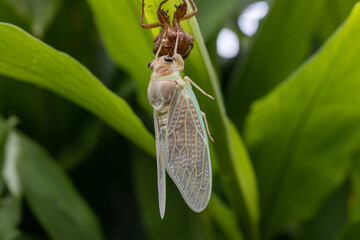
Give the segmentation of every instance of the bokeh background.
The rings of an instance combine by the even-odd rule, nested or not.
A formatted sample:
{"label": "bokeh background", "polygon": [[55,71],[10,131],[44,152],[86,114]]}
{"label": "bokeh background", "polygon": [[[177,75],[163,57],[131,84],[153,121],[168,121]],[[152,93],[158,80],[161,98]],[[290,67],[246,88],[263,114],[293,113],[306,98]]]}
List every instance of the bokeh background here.
{"label": "bokeh background", "polygon": [[[241,0],[194,0],[199,10],[195,18],[183,23],[184,30],[195,36],[195,48],[185,63],[185,73],[217,99],[213,102],[195,91],[202,109],[207,115],[214,142],[210,144],[213,169],[213,193],[208,208],[200,214],[191,212],[169,177],[167,183],[167,205],[165,218],[161,221],[157,201],[156,168],[152,110],[145,93],[151,74],[146,64],[153,59],[152,39],[159,31],[142,29],[139,25],[141,0],[0,0],[0,240],[23,239],[287,239],[360,239],[360,53],[360,5],[354,0],[275,0],[263,1]],[[158,0],[147,0],[145,21],[155,22]],[[173,3],[179,4],[180,0],[171,0],[163,7],[173,14]]]}

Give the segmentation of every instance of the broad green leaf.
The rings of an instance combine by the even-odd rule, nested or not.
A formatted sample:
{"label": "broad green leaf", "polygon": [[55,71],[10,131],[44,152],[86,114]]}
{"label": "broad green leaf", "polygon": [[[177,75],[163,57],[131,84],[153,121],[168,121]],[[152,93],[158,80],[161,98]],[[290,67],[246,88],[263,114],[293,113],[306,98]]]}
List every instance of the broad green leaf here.
{"label": "broad green leaf", "polygon": [[33,34],[37,36],[42,37],[47,28],[51,22],[54,18],[61,2],[61,0],[1,0],[6,2],[10,5],[25,19],[30,23],[31,29]]}
{"label": "broad green leaf", "polygon": [[148,63],[152,60],[153,56],[152,50],[151,31],[142,29],[139,24],[140,20],[140,1],[122,1],[110,0],[106,1],[88,0],[88,2],[93,12],[96,23],[112,58],[116,61],[120,68],[125,69],[134,79],[138,88],[137,97],[141,106],[151,112],[151,107],[147,99],[147,94],[146,90],[150,79],[150,73],[147,67]]}
{"label": "broad green leaf", "polygon": [[[212,65],[197,22],[195,17],[182,23],[183,29],[188,33],[192,33],[195,39],[194,49],[186,61],[185,68],[186,74],[193,80],[204,90],[215,97],[215,102],[212,101],[195,90],[202,110],[206,113],[211,133],[216,142],[209,146],[214,147],[216,155],[214,158],[219,159],[218,163],[222,185],[231,205],[243,220],[243,228],[249,233],[243,233],[249,236],[255,236],[257,222],[258,216],[254,215],[257,211],[250,210],[251,207],[244,205],[242,185],[239,183],[235,174],[235,169],[234,162],[239,161],[236,157],[235,149],[240,148],[232,142],[231,135],[220,88],[216,74]],[[141,7],[141,1],[119,1],[111,0],[104,2],[92,0],[88,0],[96,19],[97,25],[104,39],[108,50],[118,64],[131,74],[136,82],[138,89],[138,95],[142,106],[149,110],[150,106],[146,98],[146,91],[150,78],[150,71],[147,67],[147,63],[153,59],[152,46],[152,39],[158,31],[154,30],[142,29],[139,24],[139,20]],[[161,0],[149,0],[145,2],[145,22],[156,22],[156,10]],[[164,10],[173,9],[173,4],[179,4],[180,1],[170,0],[164,6]],[[192,11],[188,1],[189,11]],[[253,172],[247,173],[253,177]],[[114,31],[114,27],[118,30]]]}
{"label": "broad green leaf", "polygon": [[45,88],[58,94],[77,104],[93,113],[103,120],[134,143],[149,153],[155,154],[154,140],[152,136],[133,112],[126,102],[110,91],[88,71],[85,67],[69,56],[54,49],[34,38],[17,27],[0,22],[0,73],[14,78],[29,83]]}
{"label": "broad green leaf", "polygon": [[22,130],[42,144],[49,151],[57,154],[64,144],[70,144],[70,141],[74,139],[77,129],[81,129],[83,124],[85,125],[86,121],[85,117],[91,117],[89,113],[62,97],[52,92],[34,85],[24,83],[20,81],[16,81],[12,78],[0,75],[0,113],[5,116],[17,116],[19,123]]}
{"label": "broad green leaf", "polygon": [[[21,187],[22,193],[29,205],[32,211],[52,239],[57,239],[61,240],[66,239],[103,239],[99,225],[96,218],[86,203],[79,194],[63,171],[41,146],[31,140],[22,134],[15,130],[10,130],[5,146],[5,164],[15,166],[14,172],[17,174]],[[7,183],[9,186],[11,179],[7,178]]]}
{"label": "broad green leaf", "polygon": [[292,222],[301,222],[312,218],[323,202],[329,195],[345,181],[354,153],[359,149],[360,133],[360,93],[360,70],[359,66],[360,36],[360,4],[357,4],[345,25],[339,29],[318,54],[292,75],[288,80],[265,97],[254,104],[246,125],[246,141],[256,169],[261,197],[261,204],[263,212],[263,227],[265,240],[286,224]]}
{"label": "broad green leaf", "polygon": [[[311,54],[312,49],[316,44],[318,40],[324,41],[339,25],[348,14],[356,0],[348,0],[340,2],[352,2],[348,8],[342,7],[344,14],[337,14],[337,4],[338,0],[294,0],[290,1],[286,0],[276,0],[257,35],[250,54],[245,64],[239,61],[238,65],[244,65],[244,69],[239,67],[235,68],[231,78],[233,84],[229,85],[229,93],[228,102],[230,116],[234,121],[237,126],[243,127],[243,122],[246,115],[248,113],[250,104],[255,100],[263,96],[267,93],[287,77]],[[322,16],[331,14],[329,21],[324,21]],[[321,40],[317,36],[315,31],[321,28]]]}
{"label": "broad green leaf", "polygon": [[240,187],[243,201],[244,201],[243,206],[247,207],[247,210],[254,219],[251,219],[251,221],[258,222],[260,213],[259,214],[258,204],[259,206],[258,200],[257,183],[252,165],[246,149],[243,143],[243,141],[234,124],[229,120],[230,131],[231,135],[231,141],[234,146],[234,153],[235,157],[234,157],[232,162],[233,168],[232,172],[227,172],[234,175],[236,179],[237,183]]}

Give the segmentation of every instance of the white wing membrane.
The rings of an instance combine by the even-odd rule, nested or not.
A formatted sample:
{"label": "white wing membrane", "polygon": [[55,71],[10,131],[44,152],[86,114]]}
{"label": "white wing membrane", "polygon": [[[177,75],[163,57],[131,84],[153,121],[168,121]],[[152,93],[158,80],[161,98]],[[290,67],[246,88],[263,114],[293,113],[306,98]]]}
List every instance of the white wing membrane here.
{"label": "white wing membrane", "polygon": [[198,104],[194,94],[191,89],[186,86],[178,86],[174,95],[170,103],[168,115],[168,125],[166,133],[166,144],[168,148],[165,164],[168,173],[176,184],[186,202],[193,211],[200,212],[207,206],[211,192],[211,166],[208,146],[208,142],[204,124]]}
{"label": "white wing membrane", "polygon": [[158,116],[155,110],[154,112],[154,120],[155,136],[156,140],[157,162],[157,171],[158,191],[159,207],[161,218],[163,219],[165,213],[166,197],[166,183],[165,166],[164,166],[166,159],[164,159],[164,156],[168,155],[166,152],[166,147],[165,143],[164,134],[161,134],[158,122]]}

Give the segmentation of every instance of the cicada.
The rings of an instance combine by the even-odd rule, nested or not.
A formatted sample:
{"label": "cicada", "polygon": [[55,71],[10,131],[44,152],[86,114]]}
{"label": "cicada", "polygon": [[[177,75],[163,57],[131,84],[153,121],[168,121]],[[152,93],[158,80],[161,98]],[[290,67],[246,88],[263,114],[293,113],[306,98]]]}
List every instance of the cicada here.
{"label": "cicada", "polygon": [[165,170],[175,183],[188,206],[195,212],[200,212],[205,209],[210,199],[212,184],[212,173],[207,132],[212,140],[208,127],[205,115],[200,109],[198,102],[192,90],[192,85],[199,89],[201,92],[213,99],[213,98],[202,90],[188,77],[182,78],[180,74],[184,68],[184,62],[182,57],[176,52],[179,37],[177,37],[175,48],[175,53],[172,57],[168,56],[164,56],[158,57],[161,47],[158,51],[154,60],[149,63],[149,68],[152,69],[151,80],[147,92],[149,101],[154,110],[154,123],[156,142],[157,162],[158,191],[160,214],[162,219],[165,213],[166,191]]}

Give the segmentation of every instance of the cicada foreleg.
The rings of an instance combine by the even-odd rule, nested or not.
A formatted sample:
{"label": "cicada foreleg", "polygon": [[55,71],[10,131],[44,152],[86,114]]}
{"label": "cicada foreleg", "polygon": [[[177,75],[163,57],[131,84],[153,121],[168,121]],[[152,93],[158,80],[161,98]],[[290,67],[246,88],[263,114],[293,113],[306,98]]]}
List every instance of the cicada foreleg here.
{"label": "cicada foreleg", "polygon": [[[180,19],[182,21],[190,18],[196,15],[198,11],[198,10],[194,2],[192,1],[194,0],[189,0],[192,6],[193,10],[193,11],[185,15],[184,17]],[[183,1],[185,5],[186,4],[185,0]]]}
{"label": "cicada foreleg", "polygon": [[191,85],[192,85],[196,88],[203,94],[213,100],[215,99],[210,95],[208,94],[203,90],[194,82],[189,78],[190,77],[185,76],[184,80],[188,85],[191,89]]}

